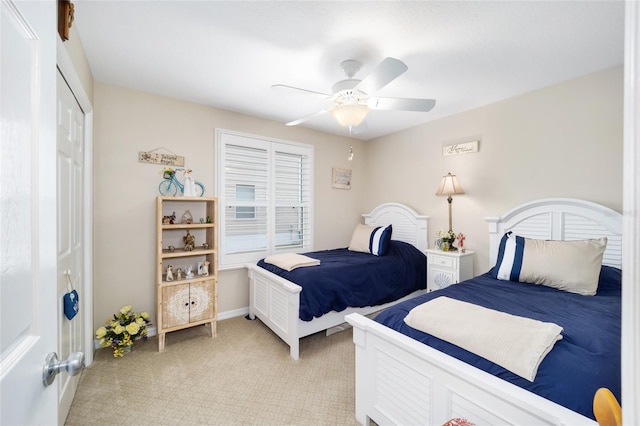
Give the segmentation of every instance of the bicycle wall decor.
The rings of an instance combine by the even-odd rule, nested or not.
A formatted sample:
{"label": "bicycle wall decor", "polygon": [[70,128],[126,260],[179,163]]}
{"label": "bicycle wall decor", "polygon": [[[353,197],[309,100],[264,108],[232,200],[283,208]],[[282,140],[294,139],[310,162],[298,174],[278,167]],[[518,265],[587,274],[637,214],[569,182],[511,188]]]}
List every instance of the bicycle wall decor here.
{"label": "bicycle wall decor", "polygon": [[[160,194],[164,196],[176,196],[179,190],[181,194],[184,194],[184,177],[185,169],[181,168],[172,169],[166,167],[163,171],[163,181],[161,181],[158,187]],[[195,181],[195,190],[196,196],[201,197],[204,195],[205,187],[201,182]],[[183,181],[180,181],[177,177],[177,172],[182,172],[183,177]]]}

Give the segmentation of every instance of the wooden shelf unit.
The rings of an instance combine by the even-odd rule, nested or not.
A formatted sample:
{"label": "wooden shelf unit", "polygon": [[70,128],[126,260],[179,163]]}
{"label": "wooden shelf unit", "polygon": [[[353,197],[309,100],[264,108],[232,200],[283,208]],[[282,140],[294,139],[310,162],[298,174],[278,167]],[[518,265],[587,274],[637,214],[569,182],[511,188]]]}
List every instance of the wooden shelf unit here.
{"label": "wooden shelf unit", "polygon": [[[216,336],[218,263],[217,248],[217,197],[168,197],[158,196],[156,206],[156,274],[157,296],[157,332],[160,352],[164,351],[166,333],[200,325],[209,326],[212,338]],[[188,209],[192,216],[192,224],[181,223],[165,224],[163,218],[172,214],[176,215],[175,222],[180,222],[183,214]],[[190,251],[184,250],[183,236],[188,232],[196,238],[195,248]],[[176,273],[178,268],[184,269],[189,266],[193,269],[193,278],[187,279],[185,273],[179,280]],[[199,275],[198,263],[208,261],[208,275]],[[166,281],[166,269],[170,264],[173,268],[173,281]],[[175,247],[170,251],[169,246]]]}

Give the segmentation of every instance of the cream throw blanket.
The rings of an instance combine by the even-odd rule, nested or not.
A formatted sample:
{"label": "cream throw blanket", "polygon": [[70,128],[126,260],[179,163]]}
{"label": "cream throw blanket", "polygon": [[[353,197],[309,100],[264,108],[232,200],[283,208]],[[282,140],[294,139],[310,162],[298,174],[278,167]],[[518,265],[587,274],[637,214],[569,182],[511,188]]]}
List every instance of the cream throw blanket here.
{"label": "cream throw blanket", "polygon": [[562,339],[562,328],[556,324],[516,316],[469,303],[442,296],[413,308],[405,318],[405,323],[411,327],[432,335],[481,356],[530,381],[534,380],[540,363],[553,347],[556,341]]}
{"label": "cream throw blanket", "polygon": [[284,253],[282,254],[272,255],[265,258],[264,261],[267,263],[272,264],[290,272],[291,271],[299,267],[303,267],[320,265],[320,260],[308,257],[304,255],[293,253]]}

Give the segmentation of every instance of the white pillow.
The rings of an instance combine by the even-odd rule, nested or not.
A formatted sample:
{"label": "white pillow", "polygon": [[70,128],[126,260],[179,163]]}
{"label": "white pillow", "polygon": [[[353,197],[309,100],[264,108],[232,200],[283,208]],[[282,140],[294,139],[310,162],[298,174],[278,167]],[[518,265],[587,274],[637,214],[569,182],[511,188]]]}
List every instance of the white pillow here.
{"label": "white pillow", "polygon": [[583,295],[596,295],[603,255],[608,241],[606,237],[596,239],[569,241],[541,240],[525,238],[509,232],[502,237],[499,249],[497,262],[491,273],[497,279],[539,284]]}
{"label": "white pillow", "polygon": [[378,256],[383,256],[386,252],[390,244],[392,229],[392,225],[376,227],[360,224],[358,224],[354,230],[352,236],[348,249],[352,251],[364,252]]}

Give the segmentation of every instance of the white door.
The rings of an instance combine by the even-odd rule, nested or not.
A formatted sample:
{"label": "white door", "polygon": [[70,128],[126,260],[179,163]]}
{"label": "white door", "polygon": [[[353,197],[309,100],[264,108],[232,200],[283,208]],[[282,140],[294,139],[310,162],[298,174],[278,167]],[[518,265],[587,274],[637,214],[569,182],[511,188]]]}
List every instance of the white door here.
{"label": "white door", "polygon": [[[84,213],[83,209],[84,145],[84,115],[70,88],[59,72],[57,78],[57,207],[57,223],[58,283],[57,292],[58,300],[62,300],[71,287],[79,293],[79,311],[70,321],[65,315],[62,303],[58,304],[58,354],[61,359],[67,359],[71,353],[83,351],[83,329],[84,319],[87,314],[87,299],[84,290],[84,238],[83,233]],[[64,373],[57,380],[59,392],[59,424],[64,424],[76,391],[80,375],[72,376]]]}
{"label": "white door", "polygon": [[0,425],[57,424],[57,386],[44,386],[42,376],[46,355],[57,350],[56,239],[56,148],[55,131],[56,26],[57,6],[55,1],[40,2],[0,0],[0,139]]}

